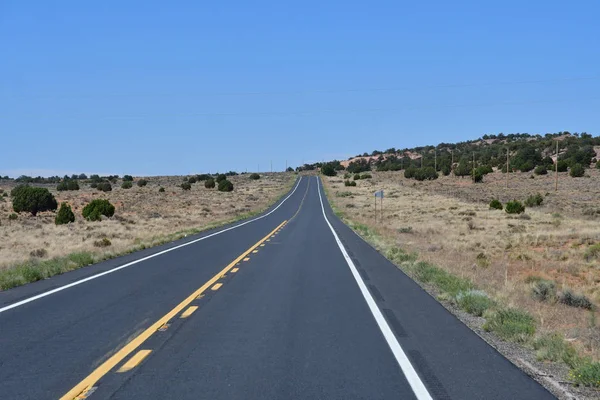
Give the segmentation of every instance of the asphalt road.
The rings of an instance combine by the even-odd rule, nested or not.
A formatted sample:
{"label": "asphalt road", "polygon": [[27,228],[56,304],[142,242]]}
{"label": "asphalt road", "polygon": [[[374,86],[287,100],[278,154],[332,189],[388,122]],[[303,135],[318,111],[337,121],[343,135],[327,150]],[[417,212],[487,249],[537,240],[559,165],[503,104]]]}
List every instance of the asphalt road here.
{"label": "asphalt road", "polygon": [[0,399],[47,399],[85,397],[92,399],[504,399],[553,399],[552,395],[484,342],[393,265],[345,226],[330,210],[317,177],[303,177],[289,196],[260,218],[202,234],[0,293]]}

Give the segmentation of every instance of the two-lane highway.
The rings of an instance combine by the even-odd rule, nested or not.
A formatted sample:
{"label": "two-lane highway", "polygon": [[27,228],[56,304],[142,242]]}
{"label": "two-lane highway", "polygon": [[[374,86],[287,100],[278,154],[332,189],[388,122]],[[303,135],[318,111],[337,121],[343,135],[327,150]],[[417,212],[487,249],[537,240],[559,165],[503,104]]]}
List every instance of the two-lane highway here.
{"label": "two-lane highway", "polygon": [[[259,219],[195,237],[157,249],[149,250],[0,294],[0,397],[10,399],[71,398],[86,396],[91,399],[445,399],[552,399],[552,395],[499,354],[448,312],[416,284],[350,230],[331,212],[317,177],[302,177],[287,198]],[[92,279],[97,273],[115,271]]]}

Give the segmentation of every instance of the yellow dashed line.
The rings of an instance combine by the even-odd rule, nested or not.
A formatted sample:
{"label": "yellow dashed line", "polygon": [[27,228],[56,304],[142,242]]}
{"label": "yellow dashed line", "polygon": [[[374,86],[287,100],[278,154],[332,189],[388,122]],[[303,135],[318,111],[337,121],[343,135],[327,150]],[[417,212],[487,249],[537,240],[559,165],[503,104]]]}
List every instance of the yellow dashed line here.
{"label": "yellow dashed line", "polygon": [[180,318],[186,318],[188,317],[195,312],[198,308],[198,306],[191,306],[185,310],[181,315]]}
{"label": "yellow dashed line", "polygon": [[150,354],[152,350],[140,350],[123,365],[117,372],[121,373],[126,372],[132,369],[138,365]]}
{"label": "yellow dashed line", "polygon": [[223,284],[221,283],[217,283],[213,286],[212,286],[211,290],[215,291],[219,289]]}

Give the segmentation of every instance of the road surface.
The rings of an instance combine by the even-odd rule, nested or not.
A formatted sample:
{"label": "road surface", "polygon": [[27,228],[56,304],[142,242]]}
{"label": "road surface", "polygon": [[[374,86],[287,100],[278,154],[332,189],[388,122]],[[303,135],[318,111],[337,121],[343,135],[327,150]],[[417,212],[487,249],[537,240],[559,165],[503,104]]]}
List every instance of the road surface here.
{"label": "road surface", "polygon": [[551,394],[489,346],[412,281],[342,223],[331,211],[317,177],[302,177],[288,196],[259,218],[212,231],[0,293],[0,399],[206,399],[488,399],[553,399]]}

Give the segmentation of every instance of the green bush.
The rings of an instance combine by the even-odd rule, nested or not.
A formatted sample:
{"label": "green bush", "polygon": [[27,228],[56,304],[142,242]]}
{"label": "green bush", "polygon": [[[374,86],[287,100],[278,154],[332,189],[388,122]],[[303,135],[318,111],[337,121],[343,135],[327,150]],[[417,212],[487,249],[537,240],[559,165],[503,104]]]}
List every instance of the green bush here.
{"label": "green bush", "polygon": [[362,174],[360,178],[361,179],[371,179],[372,177],[372,175],[367,173],[363,174]]}
{"label": "green bush", "polygon": [[216,182],[219,183],[227,179],[227,176],[224,174],[219,174],[216,179]]}
{"label": "green bush", "polygon": [[483,326],[484,330],[495,333],[503,339],[523,343],[525,342],[535,334],[535,321],[533,317],[524,311],[516,309],[508,308],[491,313],[488,317],[486,322]]}
{"label": "green bush", "polygon": [[537,175],[546,175],[547,173],[547,167],[544,165],[539,165],[535,167],[534,173]]}
{"label": "green bush", "polygon": [[206,174],[199,174],[201,175],[197,175],[197,177],[196,177],[198,181],[205,181],[211,179],[210,175]]}
{"label": "green bush", "polygon": [[226,179],[224,180],[223,180],[218,183],[218,191],[225,192],[229,192],[233,191],[234,186],[233,186],[232,182]]}
{"label": "green bush", "polygon": [[559,297],[560,303],[573,307],[577,308],[581,308],[589,310],[592,310],[594,307],[593,303],[583,294],[577,294],[568,289],[562,291]]}
{"label": "green bush", "polygon": [[192,176],[187,179],[187,181],[188,183],[193,184],[197,182],[197,178],[194,176]]}
{"label": "green bush", "polygon": [[524,212],[525,211],[525,207],[518,201],[514,200],[506,203],[505,208],[506,213],[513,214],[520,214]]}
{"label": "green bush", "polygon": [[96,188],[98,187],[98,183],[96,182],[92,182],[94,183],[91,183],[90,187],[92,188]]}
{"label": "green bush", "polygon": [[501,202],[497,199],[492,199],[489,204],[490,209],[494,209],[501,210],[503,209],[503,206]]}
{"label": "green bush", "polygon": [[573,367],[577,362],[578,357],[576,349],[560,335],[555,333],[553,334],[546,334],[536,339],[533,343],[533,347],[536,351],[536,358],[541,361],[548,361],[557,362],[561,361],[570,366]]}
{"label": "green bush", "polygon": [[344,175],[344,179],[348,179],[351,178],[352,174],[348,173],[345,173]]}
{"label": "green bush", "polygon": [[124,175],[122,179],[124,181],[133,181],[133,177],[130,175]]}
{"label": "green bush", "polygon": [[110,183],[108,182],[101,182],[97,184],[97,189],[104,192],[112,191],[112,187]]}
{"label": "green bush", "polygon": [[594,362],[587,360],[581,363],[572,370],[569,375],[574,382],[579,385],[594,387],[600,387],[600,362]]}
{"label": "green bush", "polygon": [[63,180],[57,186],[56,190],[59,191],[64,191],[68,190],[67,182]]}
{"label": "green bush", "polygon": [[328,164],[326,164],[321,168],[321,172],[323,175],[330,176],[336,176],[337,174],[337,173],[332,165]]}
{"label": "green bush", "polygon": [[459,292],[456,298],[456,302],[459,307],[465,311],[471,314],[476,316],[480,316],[493,305],[493,301],[489,298],[485,292],[477,290],[468,290],[463,292]]}
{"label": "green bush", "polygon": [[564,160],[559,160],[555,168],[556,168],[558,172],[567,172],[568,168],[568,163]]}
{"label": "green bush", "polygon": [[94,199],[82,209],[82,214],[84,218],[90,221],[97,221],[101,220],[101,216],[112,217],[115,211],[115,207],[108,200],[104,199]]}
{"label": "green bush", "polygon": [[180,187],[184,190],[191,190],[191,184],[189,182],[185,182],[180,185]]}
{"label": "green bush", "polygon": [[132,188],[133,185],[131,181],[124,181],[121,186],[122,189],[128,189]]}
{"label": "green bush", "polygon": [[72,191],[80,190],[80,188],[78,182],[75,180],[69,180],[67,183],[67,190]]}
{"label": "green bush", "polygon": [[487,165],[483,165],[475,169],[478,170],[483,175],[490,174],[488,173],[493,173],[493,169],[492,166],[485,164]]}
{"label": "green bush", "polygon": [[595,166],[596,166],[597,169],[600,169],[600,161],[597,161]]}
{"label": "green bush", "polygon": [[478,168],[473,171],[472,180],[475,183],[479,183],[483,182],[483,178],[484,174]]}
{"label": "green bush", "polygon": [[588,262],[592,260],[592,259],[596,259],[600,258],[600,243],[595,243],[597,244],[592,245],[586,249],[585,254],[584,252],[584,257]]}
{"label": "green bush", "polygon": [[160,187],[158,191],[160,192],[158,193],[162,193],[165,192],[165,188],[164,187]]}
{"label": "green bush", "polygon": [[141,179],[137,181],[137,186],[139,187],[143,187],[147,185],[148,181],[144,179]]}
{"label": "green bush", "polygon": [[215,188],[215,180],[211,178],[205,181],[205,188],[211,189]]}
{"label": "green bush", "polygon": [[544,302],[554,300],[556,297],[556,286],[554,281],[548,280],[540,279],[532,285],[532,295],[536,300]]}
{"label": "green bush", "polygon": [[528,160],[522,164],[521,163],[520,170],[522,172],[528,172],[534,169],[534,166],[532,162]]}
{"label": "green bush", "polygon": [[441,171],[444,176],[448,176],[449,175],[451,171],[451,167],[448,165],[444,165],[441,167]]}
{"label": "green bush", "polygon": [[112,243],[111,242],[108,238],[104,237],[103,239],[96,241],[93,242],[94,246],[99,247],[106,247],[111,246]]}
{"label": "green bush", "polygon": [[249,179],[254,180],[258,180],[260,179],[260,175],[257,173],[252,173],[251,175],[250,173]]}
{"label": "green bush", "polygon": [[32,187],[25,185],[19,185],[11,191],[13,210],[18,213],[21,212],[29,212],[35,216],[39,212],[56,210],[58,205],[56,200],[52,194],[46,188]]}
{"label": "green bush", "polygon": [[18,215],[15,213],[11,213],[8,218],[11,221],[17,220],[18,219]]}
{"label": "green bush", "polygon": [[584,167],[580,164],[574,164],[571,168],[569,173],[571,177],[583,177],[585,173],[585,171]]}
{"label": "green bush", "polygon": [[58,225],[67,224],[75,221],[75,216],[70,206],[66,203],[61,203],[61,205],[57,214],[55,218],[55,224]]}
{"label": "green bush", "polygon": [[540,193],[538,193],[534,195],[530,195],[524,202],[527,207],[531,207],[540,206],[543,202],[544,198],[543,197]]}
{"label": "green bush", "polygon": [[357,181],[355,180],[359,180],[361,179],[361,175],[359,173],[356,173],[355,175],[354,173],[353,180]]}
{"label": "green bush", "polygon": [[353,187],[357,185],[355,181],[351,181],[347,180],[343,182],[346,187],[352,186]]}

